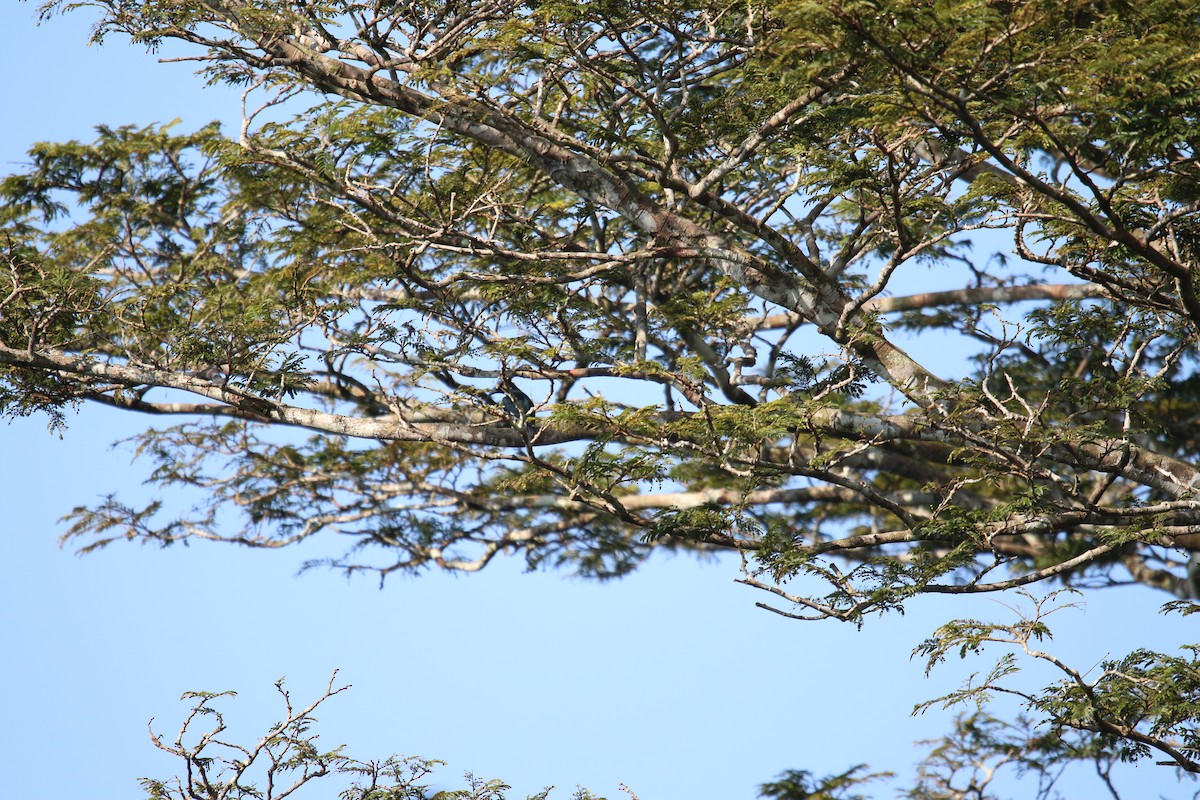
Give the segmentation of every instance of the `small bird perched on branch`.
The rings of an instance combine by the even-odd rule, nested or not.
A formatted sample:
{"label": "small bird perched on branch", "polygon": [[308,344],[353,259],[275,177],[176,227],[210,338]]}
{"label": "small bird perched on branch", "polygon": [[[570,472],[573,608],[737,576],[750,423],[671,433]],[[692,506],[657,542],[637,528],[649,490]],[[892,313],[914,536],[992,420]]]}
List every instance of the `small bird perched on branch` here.
{"label": "small bird perched on branch", "polygon": [[499,405],[507,415],[515,420],[518,426],[522,427],[535,406],[534,402],[510,379],[505,377],[498,388],[491,393],[491,397],[499,397]]}

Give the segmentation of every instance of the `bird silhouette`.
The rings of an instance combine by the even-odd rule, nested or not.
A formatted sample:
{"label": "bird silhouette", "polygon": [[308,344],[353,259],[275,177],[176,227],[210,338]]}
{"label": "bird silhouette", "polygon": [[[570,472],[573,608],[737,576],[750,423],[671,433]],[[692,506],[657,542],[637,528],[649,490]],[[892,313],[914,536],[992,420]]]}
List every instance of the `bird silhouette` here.
{"label": "bird silhouette", "polygon": [[502,381],[499,387],[490,394],[494,398],[498,398],[500,406],[507,415],[523,425],[526,418],[531,414],[535,405],[529,396],[524,392],[510,379],[506,377]]}

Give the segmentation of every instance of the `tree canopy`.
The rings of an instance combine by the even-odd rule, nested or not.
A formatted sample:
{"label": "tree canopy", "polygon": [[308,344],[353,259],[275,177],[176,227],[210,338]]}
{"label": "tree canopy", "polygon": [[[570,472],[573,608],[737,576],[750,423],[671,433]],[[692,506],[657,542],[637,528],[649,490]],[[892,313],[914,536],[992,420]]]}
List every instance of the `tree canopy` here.
{"label": "tree canopy", "polygon": [[[128,538],[165,544],[199,538],[272,549],[334,533],[354,544],[327,563],[351,572],[477,571],[501,554],[602,579],[626,574],[658,549],[740,555],[742,577],[776,614],[863,624],[919,595],[1152,586],[1178,614],[1193,612],[1199,559],[1200,73],[1198,10],[1189,2],[938,0],[664,0],[627,2],[95,0],[97,41],[118,32],[150,47],[183,41],[208,80],[245,87],[242,128],[102,127],[95,141],[36,144],[29,168],[0,182],[5,277],[0,293],[0,408],[6,416],[46,412],[57,426],[81,400],[164,417],[139,440],[155,484],[192,491],[194,507],[132,506],[117,497],[71,512],[67,536],[86,550]],[[1054,666],[1062,681],[1026,699],[1027,720],[969,717],[937,748],[910,797],[957,797],[958,766],[1002,756],[1047,773],[1059,762],[1151,759],[1200,774],[1200,668],[1195,657],[1137,651],[1090,676],[1037,649],[1047,630],[1041,601],[1016,623],[948,622],[919,651],[931,663],[995,643]],[[866,775],[857,769],[819,783],[798,771],[762,788],[769,797],[849,797]],[[1015,663],[1007,654],[983,681],[944,698],[953,703],[1005,691]]]}

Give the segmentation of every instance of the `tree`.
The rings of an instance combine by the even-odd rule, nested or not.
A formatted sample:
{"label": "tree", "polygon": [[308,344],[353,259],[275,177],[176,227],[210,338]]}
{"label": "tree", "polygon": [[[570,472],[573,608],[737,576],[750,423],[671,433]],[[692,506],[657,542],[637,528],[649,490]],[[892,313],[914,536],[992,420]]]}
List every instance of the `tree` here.
{"label": "tree", "polygon": [[[974,594],[1032,587],[1149,585],[1177,599],[1168,610],[1191,612],[1200,530],[1197,452],[1198,217],[1196,12],[1185,2],[606,2],[310,3],[257,0],[101,0],[96,39],[121,31],[152,47],[169,38],[192,44],[208,79],[246,87],[245,124],[233,139],[213,127],[183,135],[166,128],[101,128],[96,142],[36,145],[30,169],[2,183],[7,283],[0,295],[0,404],[8,415],[45,412],[64,425],[64,409],[83,399],[182,420],[142,436],[155,483],[194,489],[201,504],[183,512],[119,501],[74,510],[68,535],[88,550],[124,538],[169,544],[197,537],[272,549],[335,530],[356,542],[333,566],[352,571],[480,570],[501,553],[603,579],[627,573],[656,549],[740,554],[746,583],[770,596],[764,607],[797,618],[863,622],[921,594]],[[992,719],[967,719],[938,752],[958,766],[986,756],[1046,765],[1073,759],[1155,758],[1197,773],[1196,659],[1138,651],[1091,678],[1034,646],[1047,631],[1041,601],[1016,623],[948,622],[922,649],[931,662],[998,642],[1054,665],[1065,680],[1035,694],[1009,686],[1013,659],[948,701],[1023,691],[1033,733],[1022,738]],[[854,786],[854,770],[817,787],[801,772],[770,785],[773,796],[814,796]],[[933,365],[909,356],[903,341],[944,336],[970,355]],[[953,796],[953,774],[932,767],[912,796]],[[916,291],[929,273],[959,282],[938,291]]]}

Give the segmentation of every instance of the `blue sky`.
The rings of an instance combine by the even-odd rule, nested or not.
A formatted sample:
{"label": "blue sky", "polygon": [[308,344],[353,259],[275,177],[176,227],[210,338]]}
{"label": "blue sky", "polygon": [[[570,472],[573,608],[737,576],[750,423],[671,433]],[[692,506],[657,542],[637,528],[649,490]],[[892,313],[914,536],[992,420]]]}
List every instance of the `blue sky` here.
{"label": "blue sky", "polygon": [[[302,550],[268,553],[202,545],[161,550],[118,545],[83,559],[57,546],[62,515],[111,491],[136,500],[149,466],[131,461],[131,447],[113,444],[154,421],[101,408],[83,408],[60,439],[38,417],[0,426],[0,485],[9,568],[0,588],[0,687],[0,797],[100,799],[138,797],[137,777],[174,775],[175,763],[153,750],[145,730],[150,717],[173,736],[186,707],[177,700],[185,690],[237,690],[240,697],[225,704],[231,721],[252,736],[278,717],[271,682],[284,675],[298,700],[316,696],[334,669],[353,687],[320,713],[323,745],[346,744],[359,759],[396,753],[447,760],[435,782],[455,787],[462,772],[505,779],[520,797],[554,783],[563,799],[579,784],[614,798],[624,782],[643,799],[754,797],[756,785],[790,767],[832,774],[860,762],[903,772],[918,756],[910,743],[945,729],[947,714],[910,718],[913,704],[950,689],[969,670],[986,669],[987,662],[950,666],[929,682],[907,655],[923,637],[953,614],[1004,617],[995,599],[955,605],[943,597],[916,603],[908,615],[875,621],[860,632],[846,625],[794,623],[754,608],[755,592],[735,584],[737,562],[660,558],[629,579],[601,585],[549,573],[524,574],[515,562],[500,562],[478,576],[393,579],[385,587],[319,570],[296,575],[304,559],[340,553],[339,542],[314,542]],[[8,1],[0,11],[6,121],[0,128],[0,162],[13,172],[32,141],[90,137],[94,125],[181,121],[190,130],[212,119],[237,119],[236,93],[205,87],[186,64],[163,64],[114,36],[103,48],[87,47],[88,10],[35,27],[33,5]],[[1063,616],[1056,646],[1073,663],[1090,663],[1139,645],[1171,648],[1192,636],[1186,622],[1156,617],[1162,595],[1135,591],[1088,597],[1086,609]],[[1120,776],[1129,797],[1173,794],[1171,774],[1152,766]]]}

